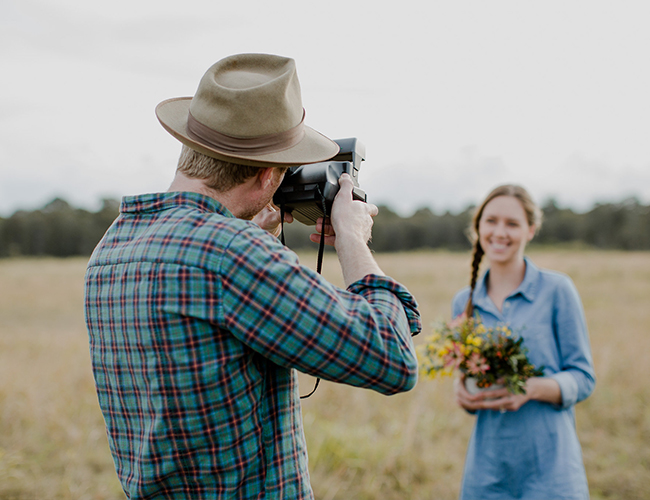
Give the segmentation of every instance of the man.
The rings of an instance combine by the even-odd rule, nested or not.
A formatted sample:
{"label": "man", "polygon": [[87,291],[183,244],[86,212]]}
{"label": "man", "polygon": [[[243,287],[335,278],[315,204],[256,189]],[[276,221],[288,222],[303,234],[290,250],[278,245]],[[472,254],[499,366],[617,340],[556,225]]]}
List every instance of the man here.
{"label": "man", "polygon": [[376,206],[352,200],[352,181],[345,173],[332,209],[331,224],[325,224],[326,241],[337,250],[347,290],[338,289],[298,262],[297,256],[276,239],[281,216],[269,204],[288,166],[327,160],[337,153],[338,145],[303,124],[304,114],[294,60],[271,55],[243,54],[221,60],[206,72],[193,98],[169,99],[156,108],[161,125],[184,144],[175,178],[167,192],[123,198],[119,216],[92,254],[86,274],[86,315],[96,387],[118,476],[129,498],[246,499],[312,499],[295,369],[323,379],[369,388],[387,394],[409,390],[416,383],[417,367],[411,336],[421,329],[416,303],[405,288],[382,273],[367,247]]}

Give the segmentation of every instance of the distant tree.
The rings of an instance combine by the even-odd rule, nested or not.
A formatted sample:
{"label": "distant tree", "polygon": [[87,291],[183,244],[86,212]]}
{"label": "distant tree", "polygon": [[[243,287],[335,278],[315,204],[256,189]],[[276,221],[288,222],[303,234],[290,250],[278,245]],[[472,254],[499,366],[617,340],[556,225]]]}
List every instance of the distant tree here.
{"label": "distant tree", "polygon": [[61,257],[80,255],[89,255],[107,228],[118,213],[117,201],[105,200],[100,212],[94,213],[72,207],[63,199],[57,197],[40,209],[32,211],[18,211],[4,221],[0,227],[0,256],[10,256],[23,255],[42,256],[47,255]]}
{"label": "distant tree", "polygon": [[620,203],[614,204],[598,204],[586,214],[584,223],[585,229],[584,239],[588,244],[601,248],[614,248],[628,250],[645,250],[650,249],[650,207],[643,207],[636,198],[629,198]]}
{"label": "distant tree", "polygon": [[391,252],[418,249],[433,248],[468,249],[469,243],[465,233],[471,217],[471,208],[457,215],[446,212],[441,216],[434,213],[428,208],[421,208],[409,217],[401,217],[388,207],[382,205],[373,225],[373,237],[370,245],[373,250],[383,252]]}
{"label": "distant tree", "polygon": [[112,199],[102,199],[102,205],[99,211],[89,214],[84,220],[84,228],[83,237],[80,243],[79,249],[82,255],[89,255],[103,236],[106,231],[119,214],[119,201]]}
{"label": "distant tree", "polygon": [[552,244],[580,241],[584,239],[584,226],[582,221],[583,217],[569,209],[563,209],[559,208],[555,200],[551,198],[544,204],[542,208],[544,215],[541,229],[538,235],[534,241],[537,243]]}
{"label": "distant tree", "polygon": [[[24,255],[45,255],[58,256],[89,255],[119,212],[119,201],[104,198],[101,208],[95,212],[74,208],[61,198],[55,198],[40,209],[32,211],[18,211],[9,217],[0,219],[0,257]],[[577,242],[599,248],[633,250],[650,250],[650,207],[642,205],[638,199],[630,198],[619,203],[597,204],[587,213],[577,213],[570,209],[560,207],[553,198],[544,203],[544,221],[536,242],[550,245]],[[379,206],[379,214],[374,218],[373,235],[370,245],[375,252],[393,252],[409,250],[442,248],[467,251],[470,247],[467,232],[473,213],[474,206],[455,214],[448,211],[439,215],[428,208],[421,208],[408,217],[401,216],[387,206]],[[308,237],[316,228],[295,222],[284,226],[286,245],[295,250],[319,248]]]}

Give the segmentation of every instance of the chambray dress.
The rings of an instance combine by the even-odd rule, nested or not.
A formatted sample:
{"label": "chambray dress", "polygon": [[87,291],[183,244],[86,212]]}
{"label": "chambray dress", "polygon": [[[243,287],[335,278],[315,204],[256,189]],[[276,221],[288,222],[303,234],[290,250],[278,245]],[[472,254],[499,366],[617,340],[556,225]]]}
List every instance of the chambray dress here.
{"label": "chambray dress", "polygon": [[[501,313],[487,295],[488,270],[477,285],[473,297],[475,311],[486,325],[507,324],[524,339],[530,361],[537,366],[545,366],[545,376],[555,379],[561,388],[562,406],[530,400],[517,411],[502,413],[491,410],[476,411],[477,420],[468,448],[460,498],[464,500],[517,499],[543,500],[588,499],[589,494],[580,445],[576,432],[574,405],[590,395],[596,385],[588,336],[582,305],[576,289],[570,278],[563,274],[538,268],[526,257],[526,270],[523,282],[504,302]],[[454,296],[452,308],[454,317],[462,313],[468,300],[469,286]]]}

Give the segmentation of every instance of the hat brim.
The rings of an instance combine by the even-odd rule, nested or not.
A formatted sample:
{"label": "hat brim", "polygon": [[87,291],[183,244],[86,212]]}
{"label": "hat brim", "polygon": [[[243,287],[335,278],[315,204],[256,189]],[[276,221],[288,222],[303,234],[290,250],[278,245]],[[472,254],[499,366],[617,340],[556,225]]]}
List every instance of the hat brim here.
{"label": "hat brim", "polygon": [[208,156],[238,164],[263,167],[274,166],[292,166],[325,161],[335,156],[339,150],[339,146],[333,141],[309,127],[304,127],[305,134],[302,140],[294,146],[285,150],[257,155],[234,154],[222,151],[196,140],[189,136],[187,126],[191,97],[182,97],[165,100],[156,107],[156,115],[163,127],[173,136],[188,147]]}

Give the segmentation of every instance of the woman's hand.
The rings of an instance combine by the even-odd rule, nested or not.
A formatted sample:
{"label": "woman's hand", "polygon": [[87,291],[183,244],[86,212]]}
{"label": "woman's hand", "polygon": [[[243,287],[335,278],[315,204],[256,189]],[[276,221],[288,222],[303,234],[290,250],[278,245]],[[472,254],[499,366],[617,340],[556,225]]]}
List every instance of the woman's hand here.
{"label": "woman's hand", "polygon": [[502,412],[511,411],[516,411],[528,401],[530,400],[530,394],[512,394],[505,388],[501,388],[483,391],[475,394],[471,394],[466,390],[464,382],[465,376],[463,375],[454,381],[455,394],[457,403],[463,408],[469,411],[486,410],[493,410]]}
{"label": "woman's hand", "polygon": [[518,410],[527,402],[531,400],[537,400],[558,405],[562,403],[561,391],[558,384],[554,379],[543,377],[533,377],[527,380],[524,388],[526,392],[525,394],[512,394],[505,388],[484,391],[473,395],[466,390],[464,383],[464,374],[455,381],[455,391],[457,403],[466,410],[473,411],[485,409],[499,411],[503,413],[507,411],[513,412]]}

